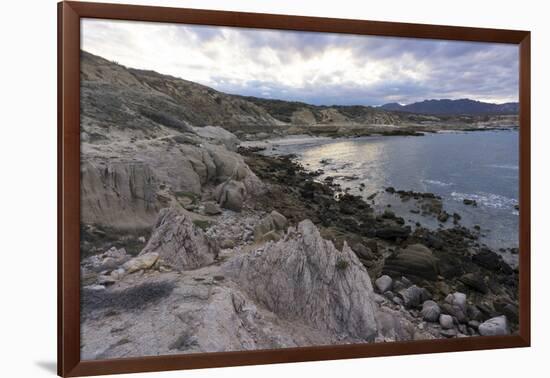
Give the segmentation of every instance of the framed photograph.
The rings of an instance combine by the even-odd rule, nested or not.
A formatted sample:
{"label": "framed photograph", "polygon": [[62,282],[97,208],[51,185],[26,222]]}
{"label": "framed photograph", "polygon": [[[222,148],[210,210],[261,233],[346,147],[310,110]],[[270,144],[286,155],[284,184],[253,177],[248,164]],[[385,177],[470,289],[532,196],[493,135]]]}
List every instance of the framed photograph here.
{"label": "framed photograph", "polygon": [[59,138],[58,241],[58,375],[65,376],[92,375],[517,347],[530,346],[530,32],[522,31],[76,2],[58,4],[58,132]]}

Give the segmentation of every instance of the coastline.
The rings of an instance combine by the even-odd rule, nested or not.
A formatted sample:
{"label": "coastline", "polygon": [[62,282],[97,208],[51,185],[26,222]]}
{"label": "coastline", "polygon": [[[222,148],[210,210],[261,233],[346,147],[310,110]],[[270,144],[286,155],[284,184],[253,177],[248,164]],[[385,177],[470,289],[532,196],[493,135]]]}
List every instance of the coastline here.
{"label": "coastline", "polygon": [[[399,177],[401,173],[394,167],[400,167],[404,156],[400,153],[399,148],[425,149],[440,143],[446,144],[455,140],[469,141],[473,139],[465,135],[473,135],[477,131],[446,130],[429,134],[429,140],[420,143],[416,138],[408,141],[408,137],[401,137],[398,143],[392,137],[380,135],[348,138],[314,137],[307,135],[298,135],[260,141],[247,141],[239,145],[267,156],[291,155],[309,171],[320,172],[318,181],[327,182],[333,186],[337,193],[348,193],[361,196],[379,211],[384,211],[386,205],[405,219],[413,226],[418,222],[432,229],[452,226],[451,222],[438,220],[436,216],[427,220],[417,203],[391,195],[384,190],[390,185],[401,191],[429,192],[442,197],[442,205],[448,213],[459,212],[462,216],[462,224],[471,228],[475,226],[484,229],[482,239],[492,247],[504,253],[508,263],[517,266],[517,256],[503,251],[517,247],[517,239],[510,236],[517,224],[518,207],[516,193],[508,191],[491,191],[486,182],[471,183],[472,177],[464,178],[437,175],[443,168],[440,163],[431,164],[428,155],[423,155],[429,171],[412,177],[396,180],[390,177]],[[475,161],[485,175],[487,169],[500,169],[510,171],[517,168],[517,163],[503,164],[494,163],[490,160]],[[507,132],[517,132],[516,128],[495,128],[484,132],[490,132],[501,140],[513,140],[516,134],[507,136]],[[507,216],[505,223],[494,224],[493,217],[499,217]],[[386,171],[389,157],[397,162],[391,166],[391,176]],[[378,150],[396,152],[384,158],[379,155]],[[479,173],[470,168],[465,172],[460,171],[459,175]],[[458,140],[448,134],[462,134]],[[474,207],[465,205],[463,201],[475,203]],[[445,152],[439,150],[432,158],[438,159],[438,154]],[[415,168],[409,164],[403,164],[408,170]],[[508,172],[503,172],[504,176],[511,177]],[[358,152],[351,155],[351,150]],[[368,159],[361,151],[368,154]],[[370,199],[370,195],[378,197]],[[489,231],[496,227],[495,232]],[[436,139],[437,134],[442,135]]]}
{"label": "coastline", "polygon": [[[431,161],[423,145],[411,150],[410,143],[434,140],[446,133],[465,133],[498,129],[517,122],[517,115],[432,116],[388,111],[370,107],[313,107],[306,104],[248,99],[211,90],[197,84],[143,70],[131,70],[83,52],[81,59],[82,82],[80,183],[81,217],[81,360],[360,343],[403,341],[515,334],[518,330],[518,270],[482,242],[484,228],[467,226],[465,213],[448,210],[439,195],[409,185],[424,162]],[[327,175],[330,154],[322,150],[313,164],[301,164],[281,148],[282,156],[261,155],[262,140],[284,138],[289,143],[346,141],[339,167],[359,161],[365,150],[349,148],[364,138],[407,142],[381,156],[398,163],[420,161],[405,172],[390,171],[390,177],[405,177],[402,184],[369,186],[366,180],[342,186],[340,177]],[[458,153],[444,171],[456,172],[455,162],[477,165],[463,154],[470,141],[454,147]],[[463,198],[464,205],[475,207],[475,199]],[[396,205],[384,204],[382,196],[392,198]],[[397,204],[409,204],[406,217]],[[358,166],[369,174],[378,167]],[[396,158],[395,150],[414,154]],[[442,144],[443,156],[448,156],[448,144]],[[447,226],[430,227],[430,222]],[[501,175],[485,175],[494,179]]]}
{"label": "coastline", "polygon": [[[425,216],[445,216],[451,219],[454,227],[443,229],[431,230],[418,225],[413,229],[405,224],[405,219],[389,209],[379,213],[360,197],[336,191],[329,184],[316,181],[317,172],[309,172],[288,156],[260,156],[255,151],[240,149],[248,165],[263,180],[270,183],[271,191],[260,208],[266,212],[277,209],[293,223],[305,218],[311,219],[320,226],[321,235],[339,247],[346,241],[354,247],[353,242],[371,247],[370,252],[360,257],[373,280],[387,274],[397,279],[402,275],[420,287],[428,289],[433,299],[443,306],[448,295],[457,292],[465,293],[469,301],[490,316],[501,314],[504,308],[514,330],[517,325],[517,282],[518,269],[509,266],[498,254],[479,243],[480,230],[466,228],[460,225],[460,214],[447,214],[441,209],[440,198],[431,193],[421,193],[386,188],[386,190],[402,198],[409,198],[424,203],[426,211]],[[422,275],[423,262],[417,261],[415,256],[407,256],[407,248],[417,243],[427,246],[437,261],[439,271],[436,276]],[[396,293],[382,293],[390,302],[396,297]]]}

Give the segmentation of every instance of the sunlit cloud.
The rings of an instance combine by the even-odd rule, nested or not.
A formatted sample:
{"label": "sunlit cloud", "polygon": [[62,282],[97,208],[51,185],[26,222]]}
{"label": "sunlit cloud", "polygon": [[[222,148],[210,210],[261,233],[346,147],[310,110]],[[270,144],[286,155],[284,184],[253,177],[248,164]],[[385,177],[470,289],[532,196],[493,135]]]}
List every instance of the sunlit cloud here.
{"label": "sunlit cloud", "polygon": [[468,98],[493,102],[518,101],[518,49],[515,45],[430,40],[319,33],[137,22],[83,19],[82,24],[82,49],[132,68],[147,69],[193,81],[229,93],[306,102],[316,104],[352,104],[377,105],[389,102],[407,103],[434,98]]}

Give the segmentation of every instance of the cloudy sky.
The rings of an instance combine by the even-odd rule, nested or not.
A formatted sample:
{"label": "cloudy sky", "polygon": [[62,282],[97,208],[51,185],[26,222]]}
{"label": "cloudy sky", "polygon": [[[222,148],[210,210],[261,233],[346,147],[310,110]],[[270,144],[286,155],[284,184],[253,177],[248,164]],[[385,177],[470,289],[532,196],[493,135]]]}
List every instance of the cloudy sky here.
{"label": "cloudy sky", "polygon": [[86,19],[82,21],[82,49],[129,67],[153,70],[203,84],[227,93],[300,101],[315,104],[345,104],[380,105],[389,102],[409,103],[434,98],[466,98],[499,103],[518,100],[518,48],[512,45],[444,41],[319,33],[216,27]]}

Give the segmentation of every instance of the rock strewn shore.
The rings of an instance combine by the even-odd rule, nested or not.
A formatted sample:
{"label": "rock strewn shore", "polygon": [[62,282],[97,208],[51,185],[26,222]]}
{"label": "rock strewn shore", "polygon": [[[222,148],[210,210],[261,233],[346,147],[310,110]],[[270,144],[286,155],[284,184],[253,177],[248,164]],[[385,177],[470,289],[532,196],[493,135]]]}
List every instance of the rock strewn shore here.
{"label": "rock strewn shore", "polygon": [[[247,100],[223,94],[195,84],[147,71],[131,70],[83,52],[82,56],[81,179],[82,218],[81,237],[81,359],[123,358],[167,354],[243,350],[505,334],[517,330],[517,273],[495,253],[478,244],[476,231],[464,228],[453,213],[454,228],[431,231],[421,226],[409,227],[400,215],[388,210],[379,212],[361,198],[339,191],[338,186],[315,181],[318,172],[308,172],[289,157],[265,157],[248,150],[234,151],[239,142],[232,129],[244,140],[303,133],[332,136],[358,136],[374,133],[393,135],[417,135],[439,129],[500,127],[503,119],[464,119],[397,115],[366,108],[343,119],[341,109],[321,109],[318,118],[306,120],[301,109],[278,109],[292,117],[284,122]],[[446,216],[437,199],[415,193],[395,191],[396,195],[422,198],[421,210],[442,219]]]}
{"label": "rock strewn shore", "polygon": [[374,278],[387,273],[396,280],[403,276],[429,291],[434,299],[442,303],[450,293],[461,292],[467,295],[472,320],[478,321],[503,314],[507,316],[511,329],[516,331],[518,318],[518,270],[511,267],[496,253],[480,243],[478,230],[465,228],[459,224],[460,214],[448,215],[441,207],[437,197],[432,194],[390,189],[401,197],[419,199],[426,215],[442,218],[445,214],[453,219],[453,227],[433,230],[417,225],[414,231],[406,225],[404,219],[388,210],[378,214],[362,197],[349,195],[327,184],[315,181],[316,172],[308,172],[293,160],[292,156],[274,157],[261,156],[253,152],[240,149],[248,165],[264,182],[270,182],[268,200],[261,204],[266,211],[275,208],[294,222],[307,218],[319,225],[322,235],[340,247],[346,239]]}
{"label": "rock strewn shore", "polygon": [[83,357],[87,359],[230,350],[243,350],[346,343],[391,341],[506,334],[517,331],[517,271],[511,268],[495,253],[479,245],[476,233],[457,225],[450,229],[431,231],[421,227],[411,230],[398,215],[388,212],[378,214],[362,198],[337,192],[327,184],[315,182],[316,173],[307,172],[290,157],[265,157],[250,151],[240,150],[248,167],[265,184],[265,191],[249,199],[239,212],[217,208],[204,224],[196,219],[213,206],[208,194],[191,211],[180,208],[162,210],[149,240],[136,258],[116,247],[82,260],[82,320]]}

